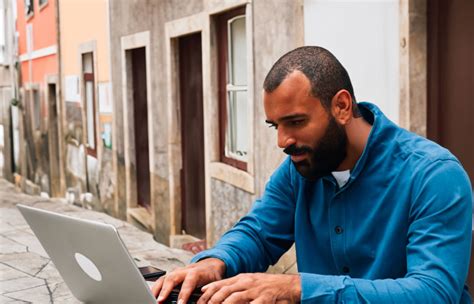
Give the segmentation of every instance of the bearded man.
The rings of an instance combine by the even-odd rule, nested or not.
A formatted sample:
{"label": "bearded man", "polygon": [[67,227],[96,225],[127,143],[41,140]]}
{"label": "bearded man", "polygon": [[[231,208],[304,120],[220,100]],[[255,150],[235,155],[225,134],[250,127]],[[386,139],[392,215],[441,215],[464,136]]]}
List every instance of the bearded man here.
{"label": "bearded man", "polygon": [[[449,151],[430,141],[394,125],[373,103],[357,103],[348,73],[330,52],[322,48],[309,46],[296,49],[286,54],[275,63],[264,81],[264,105],[267,123],[277,130],[278,145],[289,156],[274,173],[268,183],[262,198],[256,201],[251,211],[226,233],[214,247],[195,256],[192,264],[169,274],[157,281],[153,290],[159,302],[164,300],[176,285],[183,284],[179,296],[181,303],[186,303],[193,289],[204,285],[199,303],[268,303],[289,302],[322,303],[472,303],[465,282],[469,263],[471,240],[472,195],[470,182],[460,163]],[[262,274],[281,257],[295,243],[299,274]]]}

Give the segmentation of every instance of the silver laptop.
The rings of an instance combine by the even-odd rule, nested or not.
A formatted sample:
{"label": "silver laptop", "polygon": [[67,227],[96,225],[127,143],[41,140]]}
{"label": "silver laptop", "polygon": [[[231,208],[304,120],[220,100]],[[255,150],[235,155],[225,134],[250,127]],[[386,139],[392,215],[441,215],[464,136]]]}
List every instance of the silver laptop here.
{"label": "silver laptop", "polygon": [[88,303],[157,303],[145,281],[123,243],[116,229],[111,225],[72,217],[23,205],[16,205],[50,257],[62,277],[74,296],[79,300]]}

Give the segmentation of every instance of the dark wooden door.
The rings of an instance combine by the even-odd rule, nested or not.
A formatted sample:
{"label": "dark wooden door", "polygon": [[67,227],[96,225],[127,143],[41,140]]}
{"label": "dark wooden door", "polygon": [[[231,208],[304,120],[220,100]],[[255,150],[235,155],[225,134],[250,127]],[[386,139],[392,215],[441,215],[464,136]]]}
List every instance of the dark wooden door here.
{"label": "dark wooden door", "polygon": [[203,99],[202,76],[202,61],[201,34],[197,33],[179,38],[179,68],[181,119],[182,151],[182,163],[183,165],[181,173],[182,189],[182,227],[187,233],[200,238],[205,238],[206,231],[205,222],[205,201],[204,178],[204,146],[203,123]]}
{"label": "dark wooden door", "polygon": [[428,6],[428,137],[436,141],[450,150],[460,160],[470,177],[471,181],[474,181],[474,120],[472,116],[474,112],[474,102],[472,96],[472,90],[474,86],[474,0],[429,0]]}
{"label": "dark wooden door", "polygon": [[132,73],[133,103],[134,124],[135,146],[137,197],[137,204],[148,209],[151,201],[150,184],[150,172],[148,134],[147,84],[146,65],[146,51],[143,46],[142,48],[131,49]]}
{"label": "dark wooden door", "polygon": [[60,163],[59,154],[59,131],[58,124],[59,124],[57,108],[57,103],[56,84],[48,84],[49,103],[49,108],[48,112],[49,118],[49,132],[48,136],[49,140],[49,153],[50,175],[50,191],[52,196],[60,196],[60,178],[59,167]]}

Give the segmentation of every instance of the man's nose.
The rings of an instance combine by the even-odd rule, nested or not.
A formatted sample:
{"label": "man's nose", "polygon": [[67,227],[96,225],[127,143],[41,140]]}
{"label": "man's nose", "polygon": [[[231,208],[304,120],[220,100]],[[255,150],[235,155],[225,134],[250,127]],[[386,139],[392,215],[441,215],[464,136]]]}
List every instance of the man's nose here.
{"label": "man's nose", "polygon": [[296,144],[296,139],[292,136],[286,132],[285,132],[283,128],[278,128],[278,144],[279,148],[284,149],[293,144]]}

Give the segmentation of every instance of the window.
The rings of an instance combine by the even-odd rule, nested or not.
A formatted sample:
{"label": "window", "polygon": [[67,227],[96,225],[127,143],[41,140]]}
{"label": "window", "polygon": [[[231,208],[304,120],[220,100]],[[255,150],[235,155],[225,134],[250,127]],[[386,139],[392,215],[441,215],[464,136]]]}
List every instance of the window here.
{"label": "window", "polygon": [[41,7],[47,4],[48,0],[38,0],[39,7]]}
{"label": "window", "polygon": [[96,139],[96,129],[95,114],[96,110],[95,103],[95,99],[93,59],[93,53],[86,53],[82,55],[83,73],[84,95],[86,118],[86,144],[89,155],[97,156]]}
{"label": "window", "polygon": [[34,11],[34,0],[25,0],[24,2],[25,8],[25,12],[26,16],[30,16],[33,15]]}
{"label": "window", "polygon": [[249,107],[247,95],[247,60],[245,8],[241,8],[222,14],[217,17],[217,25],[219,68],[219,110],[221,161],[228,164],[243,170],[247,170],[247,166],[250,130],[248,113]]}

